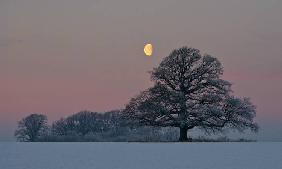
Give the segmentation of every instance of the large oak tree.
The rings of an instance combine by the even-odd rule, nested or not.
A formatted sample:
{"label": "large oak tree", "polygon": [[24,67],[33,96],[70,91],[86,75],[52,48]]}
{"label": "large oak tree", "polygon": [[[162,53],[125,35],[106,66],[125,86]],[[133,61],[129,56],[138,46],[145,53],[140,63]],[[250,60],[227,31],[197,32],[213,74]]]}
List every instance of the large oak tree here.
{"label": "large oak tree", "polygon": [[187,131],[194,128],[199,128],[209,132],[223,131],[224,129],[231,128],[241,131],[248,129],[257,132],[258,126],[253,120],[256,114],[255,107],[248,98],[238,98],[232,95],[231,84],[227,81],[220,78],[223,73],[223,68],[221,64],[216,58],[209,55],[202,55],[198,49],[183,47],[173,51],[170,55],[164,58],[158,67],[153,69],[151,73],[151,78],[154,83],[154,86],[142,92],[136,97],[132,98],[124,110],[124,116],[134,124],[139,125],[171,127],[176,127],[180,128],[180,136],[179,141],[187,141]]}

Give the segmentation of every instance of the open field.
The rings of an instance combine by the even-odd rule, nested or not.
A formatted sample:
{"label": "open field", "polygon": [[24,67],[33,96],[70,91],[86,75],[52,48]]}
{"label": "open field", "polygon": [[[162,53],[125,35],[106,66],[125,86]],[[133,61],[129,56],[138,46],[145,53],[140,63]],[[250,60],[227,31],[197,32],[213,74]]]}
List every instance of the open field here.
{"label": "open field", "polygon": [[3,169],[282,169],[282,143],[276,142],[261,142],[239,143],[17,143],[0,143],[0,168]]}

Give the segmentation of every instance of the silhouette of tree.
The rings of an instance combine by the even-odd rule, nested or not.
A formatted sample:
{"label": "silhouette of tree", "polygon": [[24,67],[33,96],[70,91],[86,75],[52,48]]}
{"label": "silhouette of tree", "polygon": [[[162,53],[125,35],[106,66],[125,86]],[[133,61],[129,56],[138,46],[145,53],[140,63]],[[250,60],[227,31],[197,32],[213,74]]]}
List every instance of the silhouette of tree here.
{"label": "silhouette of tree", "polygon": [[47,124],[47,118],[45,115],[39,114],[32,114],[24,118],[18,122],[18,128],[15,132],[15,135],[18,141],[28,141],[33,142],[37,140],[40,136],[42,136],[48,127]]}
{"label": "silhouette of tree", "polygon": [[164,58],[158,67],[153,69],[151,73],[151,79],[155,82],[154,86],[142,92],[136,97],[131,99],[124,111],[124,117],[131,120],[131,123],[140,125],[170,127],[175,127],[180,128],[180,134],[179,141],[189,141],[187,137],[187,131],[194,128],[198,128],[203,129],[207,132],[220,132],[227,128],[233,128],[242,131],[246,129],[250,129],[257,132],[258,126],[252,121],[256,114],[255,107],[248,98],[237,98],[231,95],[231,83],[220,78],[223,73],[223,68],[220,62],[215,58],[209,55],[201,55],[198,49],[183,47],[173,51],[169,56]]}
{"label": "silhouette of tree", "polygon": [[51,127],[51,133],[56,136],[64,136],[68,135],[70,128],[68,125],[68,124],[65,118],[62,118],[54,122],[53,123]]}
{"label": "silhouette of tree", "polygon": [[52,132],[54,135],[61,136],[65,136],[72,133],[78,134],[82,136],[85,136],[86,134],[93,133],[99,133],[107,131],[111,129],[113,129],[113,130],[118,127],[119,123],[119,115],[118,111],[115,111],[103,113],[99,113],[88,111],[81,111],[77,113],[70,116],[66,118],[61,118],[60,120],[56,121],[52,124]]}

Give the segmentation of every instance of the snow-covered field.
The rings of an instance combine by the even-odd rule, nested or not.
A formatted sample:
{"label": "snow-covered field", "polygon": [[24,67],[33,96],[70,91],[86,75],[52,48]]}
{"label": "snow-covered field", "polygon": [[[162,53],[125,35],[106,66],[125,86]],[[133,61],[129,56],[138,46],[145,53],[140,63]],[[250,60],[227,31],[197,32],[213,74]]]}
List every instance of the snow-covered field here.
{"label": "snow-covered field", "polygon": [[257,143],[0,143],[0,169],[282,169],[282,143],[259,142]]}

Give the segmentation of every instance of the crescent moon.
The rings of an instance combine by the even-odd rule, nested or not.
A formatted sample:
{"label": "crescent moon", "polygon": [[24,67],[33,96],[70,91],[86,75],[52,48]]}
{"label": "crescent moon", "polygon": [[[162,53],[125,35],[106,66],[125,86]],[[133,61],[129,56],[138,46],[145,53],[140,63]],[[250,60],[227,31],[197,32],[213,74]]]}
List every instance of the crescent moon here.
{"label": "crescent moon", "polygon": [[144,48],[144,51],[145,55],[150,56],[151,56],[153,52],[153,48],[152,44],[146,44]]}

